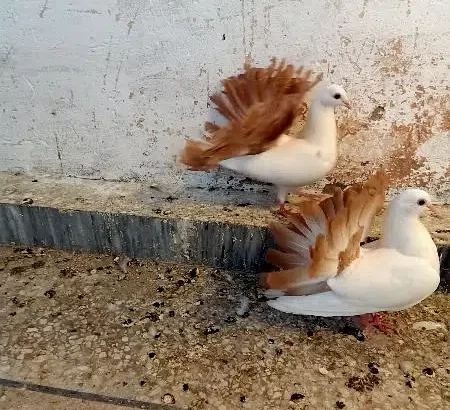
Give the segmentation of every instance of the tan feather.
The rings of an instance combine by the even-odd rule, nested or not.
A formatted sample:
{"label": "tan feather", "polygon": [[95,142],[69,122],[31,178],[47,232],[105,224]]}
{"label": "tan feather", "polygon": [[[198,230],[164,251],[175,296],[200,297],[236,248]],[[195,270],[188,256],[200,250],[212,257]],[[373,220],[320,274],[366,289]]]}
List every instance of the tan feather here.
{"label": "tan feather", "polygon": [[338,274],[345,270],[353,261],[359,257],[360,253],[360,243],[363,230],[361,226],[352,236],[345,249],[345,250],[339,253],[339,262],[337,270]]}
{"label": "tan feather", "polygon": [[280,291],[286,294],[290,294],[294,289],[300,286],[304,282],[306,282],[310,279],[307,275],[307,270],[298,268],[293,269],[284,270],[277,272],[263,273],[260,278],[262,286],[266,289],[275,289]]}
{"label": "tan feather", "polygon": [[279,224],[272,224],[270,227],[272,234],[274,237],[276,242],[279,246],[284,252],[291,252],[296,253],[304,257],[309,254],[309,246],[308,242],[304,240],[304,236],[296,232],[288,227],[278,223]]}
{"label": "tan feather", "polygon": [[213,132],[217,131],[220,127],[217,125],[211,122],[207,121],[206,123],[205,121],[205,131],[213,133]]}
{"label": "tan feather", "polygon": [[331,198],[327,198],[320,203],[320,206],[326,217],[328,221],[329,221],[334,218],[336,214],[334,205],[333,200],[333,198],[329,197]]}
{"label": "tan feather", "polygon": [[[276,251],[269,251],[269,261],[275,262],[276,266],[286,270],[278,272],[265,273],[263,284],[268,289],[279,290],[287,294],[294,294],[298,295],[324,291],[328,288],[324,283],[330,277],[338,274],[345,270],[360,254],[360,244],[364,232],[368,231],[375,215],[383,206],[387,181],[386,175],[383,170],[379,170],[363,184],[355,184],[344,191],[337,189],[332,197],[326,198],[318,204],[312,201],[301,204],[289,214],[289,226],[276,225],[274,235],[276,243],[280,249]],[[305,247],[309,248],[309,253],[305,254]],[[293,243],[298,240],[298,244]]]}
{"label": "tan feather", "polygon": [[309,228],[304,219],[302,215],[298,215],[290,214],[287,218],[293,227],[292,229],[299,233],[303,235],[305,244],[308,248],[313,245],[314,245],[316,237]]}
{"label": "tan feather", "polygon": [[284,252],[277,250],[273,249],[269,249],[266,255],[266,260],[271,264],[280,268],[284,269],[303,268],[307,268],[309,263],[309,255],[301,255],[296,253],[292,253]]}

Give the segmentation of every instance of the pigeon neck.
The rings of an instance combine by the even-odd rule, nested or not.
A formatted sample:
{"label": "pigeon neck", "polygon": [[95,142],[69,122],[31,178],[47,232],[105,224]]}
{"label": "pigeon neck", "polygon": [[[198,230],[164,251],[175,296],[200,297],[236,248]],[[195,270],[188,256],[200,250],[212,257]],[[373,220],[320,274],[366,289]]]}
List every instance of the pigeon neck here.
{"label": "pigeon neck", "polygon": [[394,200],[388,210],[387,216],[385,220],[382,241],[382,248],[388,248],[395,249],[399,252],[405,255],[419,257],[427,260],[433,268],[439,271],[439,259],[436,247],[428,231],[416,215],[406,214],[400,210],[396,209]]}
{"label": "pigeon neck", "polygon": [[324,106],[319,100],[315,100],[311,105],[309,109],[305,130],[303,134],[306,140],[312,143],[323,147],[330,151],[336,152],[336,147],[337,143],[336,139],[337,135],[337,130],[334,109],[334,107]]}

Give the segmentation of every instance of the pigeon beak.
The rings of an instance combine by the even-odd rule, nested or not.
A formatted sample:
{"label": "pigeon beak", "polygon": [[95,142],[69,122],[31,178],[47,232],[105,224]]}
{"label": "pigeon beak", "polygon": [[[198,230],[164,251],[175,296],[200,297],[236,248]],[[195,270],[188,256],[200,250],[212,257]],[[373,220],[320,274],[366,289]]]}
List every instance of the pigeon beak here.
{"label": "pigeon beak", "polygon": [[346,108],[351,109],[352,107],[351,103],[348,101],[344,101],[343,104]]}
{"label": "pigeon beak", "polygon": [[438,210],[436,206],[432,204],[428,204],[427,206],[430,211],[435,214],[439,213],[438,212]]}

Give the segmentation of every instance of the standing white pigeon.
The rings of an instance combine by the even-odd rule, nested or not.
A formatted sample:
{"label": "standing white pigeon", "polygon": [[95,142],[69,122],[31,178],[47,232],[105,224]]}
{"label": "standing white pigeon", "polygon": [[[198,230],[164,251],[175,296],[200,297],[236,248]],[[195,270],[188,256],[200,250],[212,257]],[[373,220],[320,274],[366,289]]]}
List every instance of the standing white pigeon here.
{"label": "standing white pigeon", "polygon": [[372,313],[387,311],[396,311],[408,308],[418,303],[433,293],[439,284],[439,260],[437,250],[429,233],[419,220],[419,216],[428,208],[432,208],[430,197],[425,191],[417,189],[407,189],[390,202],[380,243],[373,249],[360,248],[361,235],[371,224],[373,218],[383,205],[387,176],[380,170],[363,185],[351,187],[345,191],[337,190],[334,196],[319,202],[307,202],[298,213],[289,215],[290,227],[279,223],[272,226],[272,231],[280,250],[269,250],[267,258],[270,263],[285,270],[262,274],[262,284],[272,296],[281,296],[268,302],[271,307],[284,312],[317,316],[349,316],[362,315],[360,324],[385,330],[379,316]]}
{"label": "standing white pigeon", "polygon": [[223,128],[208,122],[204,125],[210,134],[205,141],[188,141],[181,155],[181,161],[192,170],[206,170],[221,166],[238,172],[256,180],[277,185],[281,212],[285,212],[284,203],[290,190],[298,186],[308,185],[321,179],[334,168],[337,157],[337,131],[334,108],[341,105],[350,106],[345,90],[341,86],[335,85],[320,89],[312,100],[305,125],[298,135],[290,136],[285,134],[299,113],[307,92],[312,89],[322,78],[321,74],[310,81],[311,70],[304,72],[302,67],[297,70],[291,65],[286,66],[283,60],[279,65],[274,58],[268,68],[254,68],[246,61],[243,74],[223,80],[224,92],[211,96],[211,100],[216,106],[216,110],[229,121]]}

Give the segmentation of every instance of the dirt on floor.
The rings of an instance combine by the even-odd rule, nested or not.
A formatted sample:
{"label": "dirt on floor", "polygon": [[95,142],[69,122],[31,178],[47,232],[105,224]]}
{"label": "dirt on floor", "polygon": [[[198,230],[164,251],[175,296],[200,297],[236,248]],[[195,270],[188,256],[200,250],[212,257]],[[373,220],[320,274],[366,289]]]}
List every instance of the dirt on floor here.
{"label": "dirt on floor", "polygon": [[[269,308],[259,293],[255,276],[201,267],[131,260],[109,256],[13,247],[0,247],[0,378],[117,398],[133,400],[181,409],[253,409],[257,410],[302,409],[450,409],[450,348],[448,331],[450,324],[450,296],[438,292],[408,311],[389,315],[397,322],[399,334],[390,336],[378,333],[366,339],[351,322],[337,318],[322,319],[283,314]],[[0,409],[110,408],[72,398],[47,400],[47,394],[29,393],[9,387],[0,388]]]}

